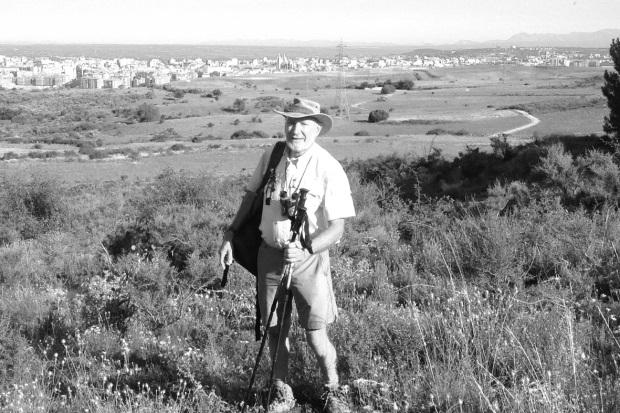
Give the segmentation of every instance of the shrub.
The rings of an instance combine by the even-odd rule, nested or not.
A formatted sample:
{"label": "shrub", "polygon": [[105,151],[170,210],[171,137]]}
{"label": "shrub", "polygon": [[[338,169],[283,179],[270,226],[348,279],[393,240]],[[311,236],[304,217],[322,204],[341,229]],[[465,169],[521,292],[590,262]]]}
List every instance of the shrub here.
{"label": "shrub", "polygon": [[15,229],[25,238],[33,238],[39,234],[55,228],[62,224],[65,219],[66,205],[63,200],[62,190],[57,181],[53,179],[36,177],[29,180],[15,177],[10,179],[6,178],[0,183],[4,196],[0,198],[0,216],[5,223],[9,223]]}
{"label": "shrub", "polygon": [[246,112],[247,100],[243,98],[238,98],[234,101],[233,105],[225,108],[223,110],[228,112],[235,113]]}
{"label": "shrub", "polygon": [[396,91],[396,87],[394,85],[388,84],[384,84],[382,88],[380,93],[383,94],[391,94],[395,92]]}
{"label": "shrub", "polygon": [[378,109],[379,110],[374,110],[369,113],[368,122],[373,123],[375,123],[383,121],[388,119],[389,118],[389,114],[387,111]]}
{"label": "shrub", "polygon": [[270,112],[274,109],[281,109],[285,107],[285,102],[282,98],[274,96],[260,96],[255,98],[256,102],[254,107],[258,109],[262,112]]}
{"label": "shrub", "polygon": [[396,89],[401,90],[412,90],[414,86],[414,82],[411,80],[398,80],[394,85]]}
{"label": "shrub", "polygon": [[222,138],[215,136],[211,134],[206,135],[200,134],[195,136],[194,136],[191,141],[194,143],[198,143],[202,142],[206,140],[217,140]]}
{"label": "shrub", "polygon": [[137,119],[141,122],[150,122],[159,121],[161,117],[159,110],[155,105],[147,103],[142,103],[138,108],[136,113]]}
{"label": "shrub", "polygon": [[182,136],[172,128],[168,128],[156,134],[150,139],[150,141],[155,142],[162,142],[170,140],[178,140],[182,139]]}
{"label": "shrub", "polygon": [[262,131],[254,131],[250,132],[243,130],[240,130],[236,131],[231,135],[230,139],[241,139],[262,138],[269,138],[269,135]]}
{"label": "shrub", "polygon": [[10,151],[4,154],[1,159],[4,160],[19,159],[20,157],[17,153]]}
{"label": "shrub", "polygon": [[31,151],[33,152],[28,152],[27,156],[32,159],[45,159],[52,158],[60,156],[60,152],[56,151]]}
{"label": "shrub", "polygon": [[427,135],[449,135],[464,136],[469,135],[469,132],[463,129],[455,131],[452,131],[441,128],[435,128],[426,132]]}
{"label": "shrub", "polygon": [[23,112],[23,109],[19,108],[5,107],[0,107],[0,120],[11,120],[15,117]]}
{"label": "shrub", "polygon": [[191,149],[187,146],[182,144],[175,144],[168,148],[172,151],[185,151]]}
{"label": "shrub", "polygon": [[610,134],[610,142],[616,153],[620,153],[620,39],[611,40],[610,53],[613,60],[615,72],[605,70],[604,77],[605,82],[602,88],[602,93],[607,99],[607,104],[610,110],[609,115],[604,118],[604,129],[606,133]]}

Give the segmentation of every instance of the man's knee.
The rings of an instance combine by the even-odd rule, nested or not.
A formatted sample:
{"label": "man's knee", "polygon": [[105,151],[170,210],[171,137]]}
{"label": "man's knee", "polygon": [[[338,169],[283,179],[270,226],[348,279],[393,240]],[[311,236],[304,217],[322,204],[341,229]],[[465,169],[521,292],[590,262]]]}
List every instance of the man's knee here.
{"label": "man's knee", "polygon": [[319,329],[317,330],[306,330],[306,339],[311,348],[319,355],[324,354],[328,350],[330,343],[325,329]]}

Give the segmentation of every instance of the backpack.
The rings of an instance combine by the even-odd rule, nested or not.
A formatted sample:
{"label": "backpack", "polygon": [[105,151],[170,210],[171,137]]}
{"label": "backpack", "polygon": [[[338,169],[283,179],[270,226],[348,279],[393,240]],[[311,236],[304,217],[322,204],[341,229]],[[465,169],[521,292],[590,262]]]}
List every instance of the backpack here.
{"label": "backpack", "polygon": [[[253,202],[244,222],[240,226],[239,230],[235,232],[231,243],[233,251],[233,257],[236,262],[256,277],[257,275],[257,265],[258,251],[262,241],[261,234],[259,228],[262,216],[262,212],[264,201],[264,189],[268,182],[275,179],[275,170],[283,155],[286,145],[285,141],[280,141],[276,143],[269,160],[267,169],[264,175],[260,186],[256,191],[257,196],[254,198]],[[255,335],[258,342],[261,338],[261,318],[257,292],[255,306],[256,308]],[[222,287],[226,286],[227,278],[227,272],[225,272],[222,282]]]}

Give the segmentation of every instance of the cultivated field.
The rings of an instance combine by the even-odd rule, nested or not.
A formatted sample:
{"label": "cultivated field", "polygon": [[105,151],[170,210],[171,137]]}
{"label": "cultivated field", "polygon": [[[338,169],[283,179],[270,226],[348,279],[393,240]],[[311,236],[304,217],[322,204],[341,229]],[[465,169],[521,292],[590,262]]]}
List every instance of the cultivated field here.
{"label": "cultivated field", "polygon": [[[415,88],[382,96],[378,90],[347,89],[351,119],[336,119],[334,130],[319,142],[346,165],[358,216],[348,220],[344,238],[330,253],[339,317],[329,332],[339,353],[340,380],[349,387],[348,402],[354,412],[620,412],[620,212],[620,167],[599,137],[606,108],[600,96],[601,69],[477,67],[426,71],[354,73],[347,76],[350,83],[413,79]],[[229,224],[242,195],[244,182],[262,152],[282,130],[282,119],[270,111],[299,95],[316,100],[336,115],[336,76],[321,74],[278,75],[265,78],[223,78],[202,80],[165,89],[20,91],[0,91],[0,366],[0,412],[239,412],[258,348],[254,340],[254,279],[233,264],[229,285],[223,290],[216,255],[223,229]],[[321,412],[320,375],[299,325],[293,323],[290,379],[298,403],[294,412]],[[264,393],[252,393],[248,412],[263,412]],[[368,113],[379,108],[390,113],[387,122],[367,123]],[[265,385],[270,367],[265,360],[259,369],[258,389]],[[500,133],[529,126],[507,137]]]}

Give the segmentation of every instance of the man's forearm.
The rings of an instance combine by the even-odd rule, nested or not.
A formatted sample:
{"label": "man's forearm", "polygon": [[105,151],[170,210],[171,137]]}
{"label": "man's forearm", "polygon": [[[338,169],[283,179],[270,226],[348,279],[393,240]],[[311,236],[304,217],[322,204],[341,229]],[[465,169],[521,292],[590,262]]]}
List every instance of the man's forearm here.
{"label": "man's forearm", "polygon": [[344,227],[345,219],[336,219],[338,220],[329,221],[327,228],[319,233],[311,237],[310,245],[310,252],[315,253],[313,254],[319,253],[328,249],[340,240],[344,232]]}

